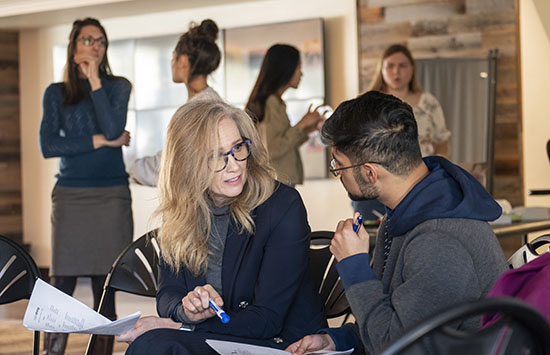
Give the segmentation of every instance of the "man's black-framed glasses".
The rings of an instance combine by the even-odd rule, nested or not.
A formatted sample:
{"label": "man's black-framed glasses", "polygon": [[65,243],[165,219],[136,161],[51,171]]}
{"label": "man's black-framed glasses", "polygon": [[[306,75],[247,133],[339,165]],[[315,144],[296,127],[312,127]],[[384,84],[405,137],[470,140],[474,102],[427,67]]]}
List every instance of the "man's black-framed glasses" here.
{"label": "man's black-framed glasses", "polygon": [[236,161],[242,161],[246,160],[249,156],[251,151],[251,143],[250,139],[244,139],[244,141],[239,143],[232,147],[230,151],[224,153],[220,153],[215,161],[213,168],[215,172],[219,172],[225,169],[227,165],[229,155],[233,156]]}
{"label": "man's black-framed glasses", "polygon": [[364,165],[365,164],[376,164],[384,166],[385,164],[381,162],[366,162],[338,168],[337,165],[336,160],[333,158],[330,162],[330,166],[329,170],[336,178],[340,173],[340,171]]}

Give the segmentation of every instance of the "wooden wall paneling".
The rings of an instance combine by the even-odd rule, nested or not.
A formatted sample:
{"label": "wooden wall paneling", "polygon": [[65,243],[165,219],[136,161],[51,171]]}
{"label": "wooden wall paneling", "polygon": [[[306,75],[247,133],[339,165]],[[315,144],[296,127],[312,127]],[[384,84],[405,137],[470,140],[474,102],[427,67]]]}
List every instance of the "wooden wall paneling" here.
{"label": "wooden wall paneling", "polygon": [[412,25],[408,22],[404,22],[400,23],[389,24],[385,23],[378,23],[360,26],[360,34],[361,38],[359,39],[360,51],[362,53],[367,52],[367,54],[373,54],[373,52],[378,52],[377,55],[385,49],[388,43],[403,42],[412,36]]}
{"label": "wooden wall paneling", "polygon": [[477,14],[467,13],[462,15],[452,16],[448,19],[448,27],[449,33],[459,33],[476,31],[480,31],[483,29],[488,29],[494,26],[511,25],[515,25],[515,17],[513,12],[497,12],[499,13],[494,13],[489,16],[485,14]]}
{"label": "wooden wall paneling", "polygon": [[498,198],[506,198],[514,205],[523,205],[521,170],[521,114],[519,98],[518,45],[517,0],[358,0],[359,72],[361,93],[367,89],[375,72],[378,57],[387,46],[396,43],[407,44],[416,58],[451,57],[473,57],[486,56],[491,49],[498,49],[496,98],[494,195]]}
{"label": "wooden wall paneling", "polygon": [[383,21],[383,12],[382,8],[374,8],[362,7],[359,11],[358,13],[360,22],[363,23],[377,23]]}
{"label": "wooden wall paneling", "polygon": [[500,11],[507,11],[513,13],[515,12],[515,0],[465,0],[466,11],[469,12],[476,13],[491,14]]}
{"label": "wooden wall paneling", "polygon": [[19,106],[19,77],[18,54],[18,32],[0,31],[0,75],[1,79],[0,84],[0,233],[22,243],[21,173],[20,150]]}
{"label": "wooden wall paneling", "polygon": [[451,2],[439,2],[433,1],[429,3],[391,7],[385,8],[385,14],[384,18],[387,23],[407,21],[420,21],[430,19],[448,18],[450,16],[456,14],[464,13],[464,6],[461,1]]}
{"label": "wooden wall paneling", "polygon": [[414,53],[431,53],[432,57],[437,55],[440,52],[450,51],[455,52],[465,50],[482,48],[482,38],[481,33],[475,32],[469,32],[471,33],[451,34],[442,35],[432,36],[434,35],[411,38],[408,41],[408,48]]}

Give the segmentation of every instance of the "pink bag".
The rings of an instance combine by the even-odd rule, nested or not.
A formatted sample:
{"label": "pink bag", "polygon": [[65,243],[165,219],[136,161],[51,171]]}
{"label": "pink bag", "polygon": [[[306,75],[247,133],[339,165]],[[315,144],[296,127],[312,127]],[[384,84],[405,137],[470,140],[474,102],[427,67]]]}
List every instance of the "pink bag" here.
{"label": "pink bag", "polygon": [[[499,277],[491,291],[488,293],[487,297],[512,297],[520,299],[526,302],[535,308],[550,322],[550,252],[547,252],[518,268],[510,270],[504,273]],[[493,323],[501,317],[497,314],[484,314],[482,318],[482,327],[485,327]]]}

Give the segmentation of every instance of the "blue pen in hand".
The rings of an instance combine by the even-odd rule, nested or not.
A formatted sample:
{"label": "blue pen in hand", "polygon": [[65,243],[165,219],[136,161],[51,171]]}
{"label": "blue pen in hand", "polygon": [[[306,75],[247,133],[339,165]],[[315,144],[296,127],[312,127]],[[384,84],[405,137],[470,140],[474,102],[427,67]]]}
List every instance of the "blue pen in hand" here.
{"label": "blue pen in hand", "polygon": [[358,233],[361,225],[362,225],[362,217],[363,216],[359,215],[356,220],[356,221],[353,226],[353,231],[357,233]]}
{"label": "blue pen in hand", "polygon": [[213,301],[212,298],[209,298],[209,305],[216,313],[219,318],[220,318],[221,322],[225,324],[229,322],[230,321],[230,317],[226,314],[224,310]]}

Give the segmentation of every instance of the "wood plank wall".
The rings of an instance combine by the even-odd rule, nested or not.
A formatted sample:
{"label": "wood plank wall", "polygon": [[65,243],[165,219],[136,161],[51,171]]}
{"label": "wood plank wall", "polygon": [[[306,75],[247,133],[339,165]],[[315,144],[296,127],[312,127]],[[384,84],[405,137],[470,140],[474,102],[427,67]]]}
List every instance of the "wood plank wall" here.
{"label": "wood plank wall", "polygon": [[19,99],[19,76],[18,53],[18,32],[0,32],[0,233],[22,243],[21,173],[20,150]]}
{"label": "wood plank wall", "polygon": [[498,49],[500,54],[497,66],[497,85],[495,135],[495,157],[494,198],[507,198],[514,206],[523,205],[523,184],[521,174],[521,115],[520,104],[517,39],[519,28],[517,21],[515,0],[358,0],[359,72],[361,93],[367,89],[376,69],[377,60],[384,49],[394,43],[405,44],[410,48],[415,58],[486,56],[490,49]]}

